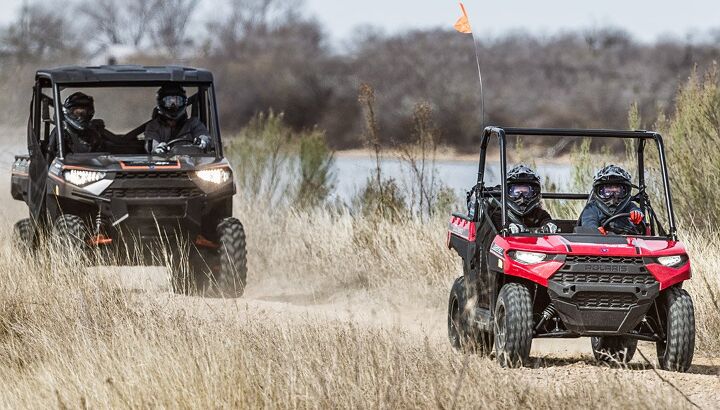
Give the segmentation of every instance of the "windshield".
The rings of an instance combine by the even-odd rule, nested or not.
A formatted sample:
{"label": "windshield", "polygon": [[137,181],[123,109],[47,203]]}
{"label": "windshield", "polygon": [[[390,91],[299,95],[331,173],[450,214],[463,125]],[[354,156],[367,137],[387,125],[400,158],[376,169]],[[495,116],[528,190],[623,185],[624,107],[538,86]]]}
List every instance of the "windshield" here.
{"label": "windshield", "polygon": [[215,156],[220,143],[211,86],[205,85],[166,83],[148,86],[104,87],[69,87],[61,89],[59,113],[62,119],[62,127],[53,131],[54,137],[50,142],[61,156],[85,154],[138,155],[150,154],[162,156],[183,155]]}

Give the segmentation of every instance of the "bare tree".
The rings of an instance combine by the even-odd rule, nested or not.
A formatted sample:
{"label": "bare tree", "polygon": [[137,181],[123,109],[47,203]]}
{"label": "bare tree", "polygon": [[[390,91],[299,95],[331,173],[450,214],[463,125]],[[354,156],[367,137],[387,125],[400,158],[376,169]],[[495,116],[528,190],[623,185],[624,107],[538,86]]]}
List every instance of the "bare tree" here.
{"label": "bare tree", "polygon": [[0,46],[2,55],[10,58],[16,63],[21,65],[33,61],[41,61],[48,58],[58,56],[63,57],[61,61],[67,61],[78,55],[81,49],[75,34],[69,29],[70,25],[62,15],[58,15],[36,3],[31,4],[25,3],[20,9],[16,20],[1,31],[0,36]]}
{"label": "bare tree", "polygon": [[182,47],[190,43],[190,41],[187,36],[189,23],[200,0],[166,0],[161,3],[154,24],[154,29],[152,33],[154,45],[167,51],[170,55],[174,56],[178,55]]}
{"label": "bare tree", "polygon": [[149,38],[148,34],[161,6],[165,3],[161,0],[127,0],[123,1],[113,0],[91,0],[78,4],[78,10],[86,18],[89,31],[95,34],[101,45],[125,45],[140,46],[145,40]]}

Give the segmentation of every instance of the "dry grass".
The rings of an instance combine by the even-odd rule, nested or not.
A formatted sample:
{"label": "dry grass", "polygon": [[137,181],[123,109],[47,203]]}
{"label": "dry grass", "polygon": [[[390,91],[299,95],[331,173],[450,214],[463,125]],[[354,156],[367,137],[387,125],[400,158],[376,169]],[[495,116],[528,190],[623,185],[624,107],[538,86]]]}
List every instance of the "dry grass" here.
{"label": "dry grass", "polygon": [[[272,215],[246,208],[237,212],[246,222],[250,243],[251,285],[248,298],[236,301],[178,296],[150,289],[131,290],[121,284],[118,275],[103,275],[113,269],[78,269],[77,260],[54,253],[55,266],[43,254],[33,260],[5,243],[0,246],[0,407],[139,407],[408,408],[526,407],[539,408],[625,408],[628,402],[639,408],[687,408],[684,398],[648,373],[553,361],[548,369],[502,370],[490,359],[453,353],[444,338],[444,308],[448,287],[459,268],[456,259],[444,247],[444,222],[394,224],[355,219],[349,215],[323,212]],[[357,320],[340,316],[332,305],[352,307],[357,315],[373,306],[391,306],[433,313],[430,330],[384,319]],[[697,278],[691,289],[699,304],[698,313],[701,348],[717,352],[718,321],[712,317],[708,289]],[[718,251],[705,251],[706,264],[698,263],[698,277],[713,277],[710,287],[717,286],[709,261]],[[267,302],[282,295],[284,303]],[[651,401],[637,401],[638,397],[653,397]],[[300,307],[306,304],[318,307],[314,310]],[[691,240],[693,251],[700,244]]]}

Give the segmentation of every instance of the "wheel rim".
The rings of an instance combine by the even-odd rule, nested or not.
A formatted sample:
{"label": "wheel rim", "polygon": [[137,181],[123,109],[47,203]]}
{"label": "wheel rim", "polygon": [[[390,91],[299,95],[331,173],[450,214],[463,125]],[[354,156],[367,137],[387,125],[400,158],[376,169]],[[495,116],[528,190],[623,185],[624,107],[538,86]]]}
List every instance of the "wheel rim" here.
{"label": "wheel rim", "polygon": [[494,326],[495,336],[496,340],[496,344],[498,348],[504,348],[506,340],[505,315],[505,310],[503,304],[498,304],[498,308],[496,312]]}

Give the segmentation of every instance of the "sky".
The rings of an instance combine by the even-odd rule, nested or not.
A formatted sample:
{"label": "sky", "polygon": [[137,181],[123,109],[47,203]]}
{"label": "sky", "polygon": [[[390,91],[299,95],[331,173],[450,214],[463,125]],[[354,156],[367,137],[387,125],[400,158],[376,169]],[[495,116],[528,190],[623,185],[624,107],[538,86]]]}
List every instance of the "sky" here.
{"label": "sky", "polygon": [[[713,29],[720,29],[720,3],[716,0],[604,0],[591,2],[584,0],[465,0],[466,6],[483,17],[485,23],[480,30],[489,35],[500,35],[505,32],[521,29],[538,34],[552,34],[558,31],[591,27],[613,26],[627,30],[640,40],[649,42],[668,35],[683,39],[689,34],[697,38]],[[373,25],[391,33],[413,28],[450,27],[460,15],[458,0],[305,0],[307,14],[316,16],[336,43],[348,39],[358,26]],[[0,6],[4,12],[0,14],[0,24],[11,21],[23,0],[0,0]],[[209,15],[220,0],[201,0],[200,15]]]}

